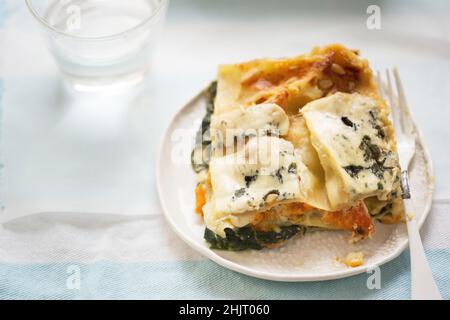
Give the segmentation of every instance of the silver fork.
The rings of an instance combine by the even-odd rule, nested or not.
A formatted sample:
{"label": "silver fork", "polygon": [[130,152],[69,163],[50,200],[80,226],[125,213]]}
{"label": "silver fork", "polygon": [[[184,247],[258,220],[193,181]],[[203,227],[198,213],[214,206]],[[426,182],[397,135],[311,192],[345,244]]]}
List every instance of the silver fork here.
{"label": "silver fork", "polygon": [[405,209],[405,218],[407,227],[409,242],[411,269],[411,298],[414,300],[425,300],[442,299],[434,279],[425,254],[416,220],[414,216],[414,206],[409,186],[408,167],[415,153],[416,147],[416,138],[414,132],[414,125],[411,120],[410,114],[402,84],[397,70],[395,67],[392,72],[395,82],[396,92],[394,92],[394,87],[391,78],[391,73],[387,68],[386,73],[386,82],[383,83],[380,72],[377,73],[378,85],[381,93],[385,100],[388,100],[391,109],[397,143],[401,173],[401,185]]}

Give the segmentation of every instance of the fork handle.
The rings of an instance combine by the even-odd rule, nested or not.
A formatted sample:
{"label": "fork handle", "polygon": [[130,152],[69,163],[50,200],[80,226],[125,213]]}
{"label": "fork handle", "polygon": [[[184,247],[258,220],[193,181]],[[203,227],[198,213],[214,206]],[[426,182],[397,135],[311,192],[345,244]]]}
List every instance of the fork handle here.
{"label": "fork handle", "polygon": [[435,282],[429,265],[425,254],[420,235],[416,220],[413,214],[413,209],[414,207],[411,199],[404,199],[405,212],[406,216],[405,215],[409,240],[411,269],[411,298],[414,300],[442,300],[442,298]]}

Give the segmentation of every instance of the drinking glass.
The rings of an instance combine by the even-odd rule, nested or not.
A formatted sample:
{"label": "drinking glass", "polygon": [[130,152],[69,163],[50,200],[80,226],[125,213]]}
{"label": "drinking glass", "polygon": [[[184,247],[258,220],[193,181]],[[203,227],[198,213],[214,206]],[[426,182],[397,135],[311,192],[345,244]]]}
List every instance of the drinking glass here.
{"label": "drinking glass", "polygon": [[42,26],[51,51],[65,79],[77,90],[95,90],[125,85],[126,86],[139,83],[144,79],[148,69],[151,55],[156,43],[164,21],[169,0],[26,0],[27,5],[33,15]]}

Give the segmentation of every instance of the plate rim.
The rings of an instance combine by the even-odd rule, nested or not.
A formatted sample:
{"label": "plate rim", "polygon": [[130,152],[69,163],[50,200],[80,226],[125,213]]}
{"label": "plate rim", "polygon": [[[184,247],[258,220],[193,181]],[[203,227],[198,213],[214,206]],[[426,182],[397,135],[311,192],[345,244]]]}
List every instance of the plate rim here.
{"label": "plate rim", "polygon": [[[190,99],[183,105],[171,116],[169,124],[166,127],[160,140],[157,153],[156,170],[156,184],[158,196],[164,216],[171,228],[177,235],[180,238],[193,249],[205,257],[226,268],[245,275],[265,280],[284,282],[305,282],[335,280],[349,277],[371,271],[376,266],[380,267],[398,257],[406,248],[408,244],[408,239],[406,239],[394,250],[388,255],[384,256],[380,262],[376,265],[362,266],[330,273],[319,274],[310,274],[302,272],[301,274],[280,275],[275,273],[255,270],[224,258],[219,255],[213,250],[194,241],[181,230],[179,229],[169,213],[163,196],[161,171],[163,160],[163,151],[174,123],[175,119],[179,118],[195,101],[199,99],[205,94],[207,86]],[[425,204],[424,211],[420,219],[417,223],[419,228],[422,227],[431,210],[435,186],[434,182],[432,178],[434,174],[431,156],[425,143],[421,132],[412,116],[409,116],[412,122],[416,133],[416,140],[420,143],[424,156],[429,177],[431,178],[428,187],[428,196]]]}

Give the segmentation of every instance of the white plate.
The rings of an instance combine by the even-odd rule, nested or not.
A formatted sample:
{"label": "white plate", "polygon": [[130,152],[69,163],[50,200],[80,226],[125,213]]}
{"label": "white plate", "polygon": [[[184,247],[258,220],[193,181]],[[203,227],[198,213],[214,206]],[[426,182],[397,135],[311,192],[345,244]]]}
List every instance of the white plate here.
{"label": "white plate", "polygon": [[[190,164],[190,152],[194,144],[194,136],[205,113],[206,96],[201,92],[176,114],[163,137],[158,157],[157,172],[157,187],[164,214],[176,233],[189,245],[203,255],[223,266],[238,272],[259,278],[280,281],[315,281],[342,278],[361,273],[383,264],[397,257],[406,247],[408,241],[405,224],[388,225],[376,224],[373,238],[354,244],[349,243],[350,234],[342,231],[322,231],[310,232],[303,236],[292,239],[279,248],[256,251],[251,250],[238,252],[211,250],[203,238],[204,230],[204,223],[194,212],[196,178]],[[415,215],[421,227],[431,207],[433,189],[432,164],[428,153],[420,135],[417,130],[417,152],[410,168],[411,191],[414,196],[416,211]],[[335,259],[342,258],[353,251],[363,251],[365,263],[361,267],[349,268]],[[173,161],[182,159],[185,161]]]}

